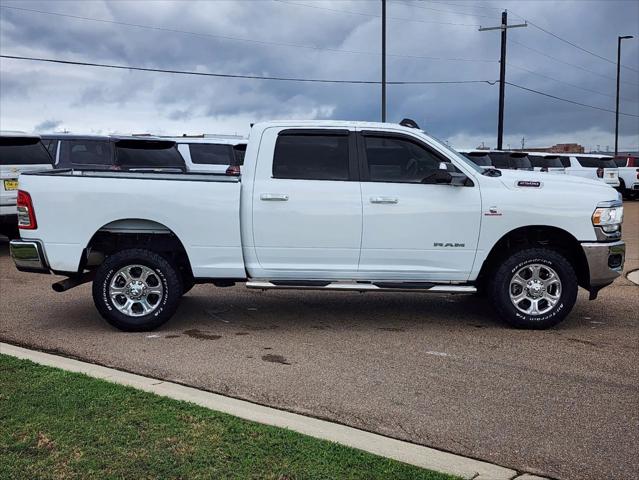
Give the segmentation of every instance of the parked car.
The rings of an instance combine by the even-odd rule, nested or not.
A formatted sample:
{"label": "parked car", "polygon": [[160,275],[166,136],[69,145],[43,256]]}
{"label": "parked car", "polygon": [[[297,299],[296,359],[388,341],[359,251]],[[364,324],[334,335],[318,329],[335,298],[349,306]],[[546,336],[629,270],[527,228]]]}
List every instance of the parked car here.
{"label": "parked car", "polygon": [[604,183],[612,187],[616,188],[620,187],[618,168],[612,157],[604,155],[594,154],[557,154],[564,165],[566,174],[596,180]]}
{"label": "parked car", "polygon": [[[240,167],[243,163],[244,155],[246,151],[247,139],[233,139],[210,137],[171,137],[169,138],[177,143],[178,150],[185,161],[186,167],[189,172],[212,173],[225,174],[230,167]],[[239,168],[236,168],[235,172],[239,173]]]}
{"label": "parked car", "polygon": [[639,197],[639,158],[629,155],[621,156],[615,157],[614,160],[618,168],[619,181],[620,183],[619,189],[624,196],[630,199]]}
{"label": "parked car", "polygon": [[28,171],[50,169],[52,168],[52,161],[39,136],[12,132],[0,132],[0,190],[0,233],[12,237],[17,235],[17,215],[16,202],[18,190],[18,178],[20,173]]}
{"label": "parked car", "polygon": [[529,158],[527,153],[523,152],[505,151],[491,150],[489,153],[493,166],[498,169],[526,170],[533,171],[533,166]]}
{"label": "parked car", "polygon": [[554,173],[560,173],[565,174],[565,169],[558,155],[554,154],[538,153],[530,153],[529,151],[528,156],[532,164],[535,171]]}
{"label": "parked car", "polygon": [[155,171],[166,172],[186,172],[186,166],[184,160],[179,153],[174,141],[150,137],[105,136],[64,134],[42,135],[43,142],[54,159],[54,165],[57,169],[96,170]]}
{"label": "parked car", "polygon": [[146,173],[56,170],[49,173],[24,173],[20,179],[20,225],[22,238],[9,244],[17,269],[69,276],[53,285],[58,292],[92,280],[94,302],[101,315],[115,327],[133,332],[159,327],[175,313],[181,296],[196,283],[211,283],[222,288],[241,281],[254,290],[307,289],[370,292],[486,293],[501,317],[515,327],[548,328],[566,317],[576,301],[578,285],[589,291],[592,300],[622,272],[626,247],[621,239],[623,211],[619,193],[595,180],[527,171],[484,170],[420,129],[391,124],[344,121],[278,121],[253,125],[241,178],[193,173],[186,175]]}

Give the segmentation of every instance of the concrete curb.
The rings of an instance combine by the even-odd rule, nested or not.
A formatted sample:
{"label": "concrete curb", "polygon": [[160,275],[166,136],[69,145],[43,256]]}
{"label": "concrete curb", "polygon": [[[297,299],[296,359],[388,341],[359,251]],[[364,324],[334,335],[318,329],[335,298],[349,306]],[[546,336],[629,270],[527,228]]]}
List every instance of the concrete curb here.
{"label": "concrete curb", "polygon": [[28,349],[0,342],[0,353],[73,372],[82,373],[92,377],[135,388],[173,399],[191,402],[207,408],[259,423],[287,429],[313,437],[330,441],[416,466],[458,476],[470,480],[510,480],[514,479],[547,480],[542,477],[528,476],[524,475],[519,477],[517,471],[489,463],[410,443],[349,427],[224,396],[173,383],[129,373],[77,360]]}
{"label": "concrete curb", "polygon": [[627,279],[632,282],[638,285],[639,285],[639,270],[635,270],[630,272],[627,274]]}

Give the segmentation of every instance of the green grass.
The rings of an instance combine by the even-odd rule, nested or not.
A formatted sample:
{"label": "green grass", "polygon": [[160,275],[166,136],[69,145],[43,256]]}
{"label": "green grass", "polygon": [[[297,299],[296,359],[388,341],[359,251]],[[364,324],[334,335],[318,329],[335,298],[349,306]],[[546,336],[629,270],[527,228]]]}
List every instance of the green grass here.
{"label": "green grass", "polygon": [[39,365],[0,354],[0,479],[199,479],[271,479],[278,480],[311,479],[402,479],[449,480],[454,478],[285,430],[258,424],[183,402],[173,400],[81,375]]}

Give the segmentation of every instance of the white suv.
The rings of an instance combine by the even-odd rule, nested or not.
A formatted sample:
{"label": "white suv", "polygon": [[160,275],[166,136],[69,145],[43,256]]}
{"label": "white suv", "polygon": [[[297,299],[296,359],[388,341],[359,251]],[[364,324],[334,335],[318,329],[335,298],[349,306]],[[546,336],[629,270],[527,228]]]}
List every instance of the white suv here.
{"label": "white suv", "polygon": [[0,132],[0,227],[2,232],[12,237],[17,231],[17,212],[16,203],[18,187],[18,177],[22,172],[48,169],[52,169],[52,161],[39,136],[10,132]]}
{"label": "white suv", "polygon": [[566,174],[597,180],[602,182],[617,189],[620,185],[618,168],[613,158],[609,156],[597,154],[558,154],[565,168]]}

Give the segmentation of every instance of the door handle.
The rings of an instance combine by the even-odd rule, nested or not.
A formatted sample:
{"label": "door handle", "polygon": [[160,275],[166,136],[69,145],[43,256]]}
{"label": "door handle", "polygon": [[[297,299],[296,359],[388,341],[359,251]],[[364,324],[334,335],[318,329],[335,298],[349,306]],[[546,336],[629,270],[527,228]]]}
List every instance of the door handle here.
{"label": "door handle", "polygon": [[375,197],[370,197],[370,202],[376,204],[397,204],[398,202],[398,198],[396,197],[380,196],[373,196]]}
{"label": "door handle", "polygon": [[260,199],[264,201],[288,201],[289,197],[287,194],[264,193],[260,195]]}

